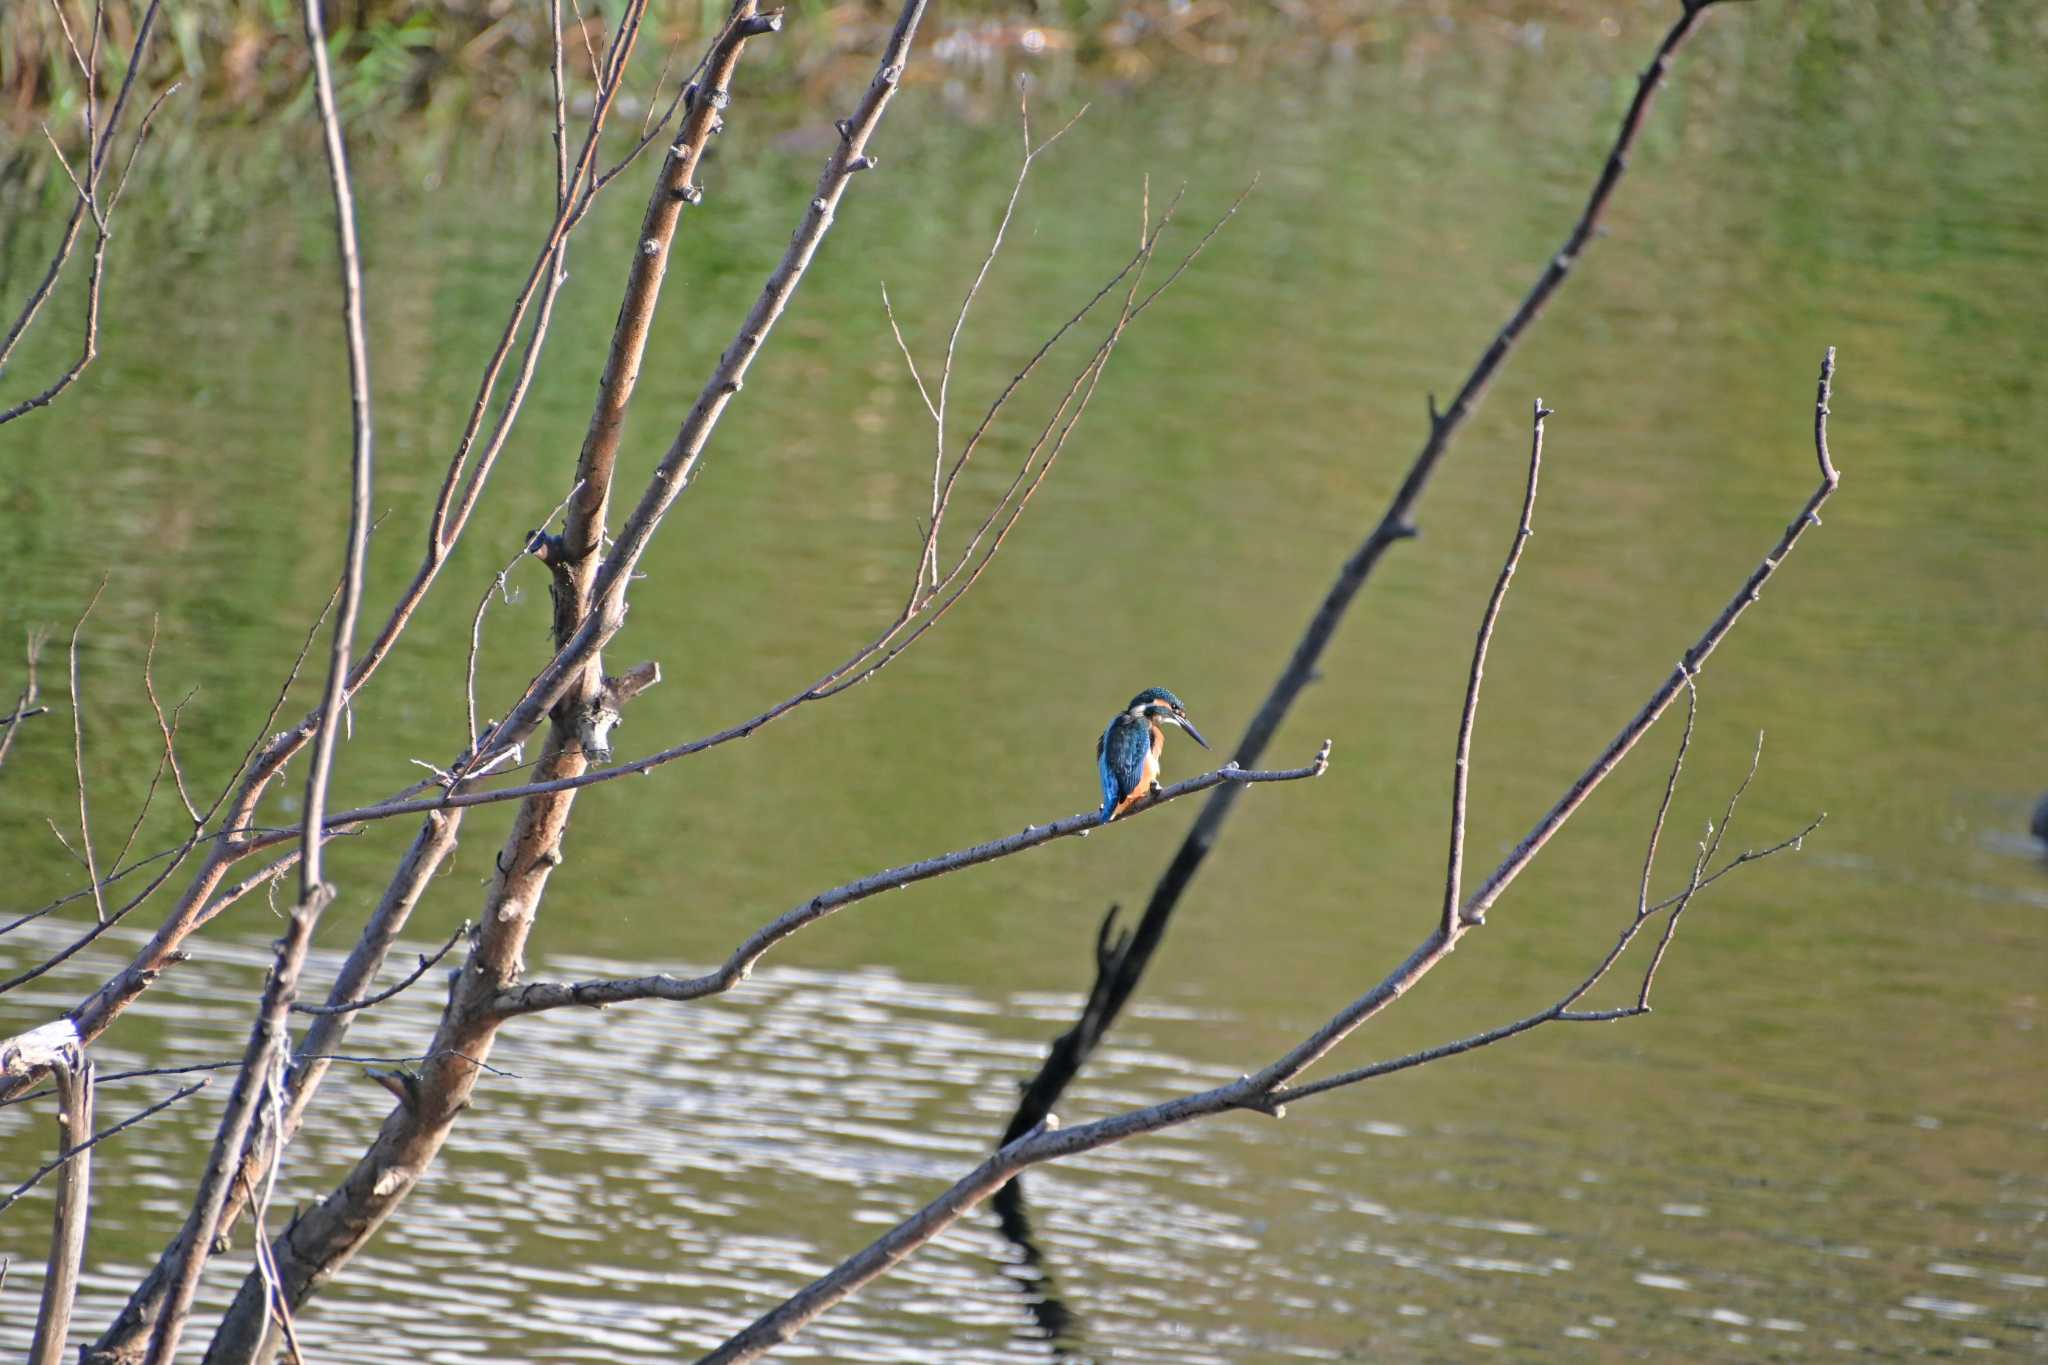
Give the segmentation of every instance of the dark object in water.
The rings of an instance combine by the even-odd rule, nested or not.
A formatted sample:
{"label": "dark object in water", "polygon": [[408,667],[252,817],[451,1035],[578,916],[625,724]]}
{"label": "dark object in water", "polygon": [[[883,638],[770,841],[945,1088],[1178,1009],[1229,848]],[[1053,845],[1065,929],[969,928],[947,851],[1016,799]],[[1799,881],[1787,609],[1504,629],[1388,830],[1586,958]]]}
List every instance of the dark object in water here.
{"label": "dark object in water", "polygon": [[2034,810],[2030,827],[2031,833],[2044,843],[2048,843],[2048,794],[2044,794]]}

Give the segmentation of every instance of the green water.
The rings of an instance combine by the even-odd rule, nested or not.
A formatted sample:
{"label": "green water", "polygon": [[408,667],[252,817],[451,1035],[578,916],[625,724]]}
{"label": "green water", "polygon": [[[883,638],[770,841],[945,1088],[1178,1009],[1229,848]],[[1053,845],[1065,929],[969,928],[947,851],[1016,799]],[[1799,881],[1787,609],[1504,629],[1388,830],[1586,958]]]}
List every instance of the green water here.
{"label": "green water", "polygon": [[[1033,1178],[1046,1273],[1078,1326],[1056,1347],[1034,1327],[1032,1277],[989,1223],[967,1225],[800,1337],[790,1357],[870,1360],[1723,1359],[2043,1352],[2048,1341],[2047,866],[2023,831],[2048,778],[2044,270],[2048,270],[2048,37],[2029,16],[1838,6],[1717,10],[1666,90],[1601,238],[1473,420],[1271,752],[1290,765],[1335,739],[1325,779],[1254,792],[1195,887],[1130,1019],[1063,1106],[1068,1123],[1216,1082],[1267,1059],[1376,979],[1426,932],[1440,884],[1450,754],[1473,628],[1519,506],[1529,403],[1554,407],[1534,536],[1494,647],[1474,757],[1472,862],[1489,868],[1631,713],[1763,554],[1812,487],[1812,381],[1824,346],[1840,347],[1832,438],[1843,490],[1710,667],[1659,885],[1670,887],[1767,732],[1733,845],[1767,844],[1828,812],[1805,850],[1735,874],[1688,912],[1647,1020],[1563,1028],[1297,1107],[1281,1124],[1243,1116],[1109,1151]],[[1091,108],[1037,171],[966,338],[953,402],[970,415],[1133,247],[1143,193],[1188,192],[1167,249],[1186,247],[1256,173],[1246,208],[1119,350],[1084,425],[980,587],[877,681],[649,778],[585,794],[531,954],[540,976],[700,966],[815,889],[1094,805],[1093,736],[1138,687],[1171,686],[1218,745],[1231,743],[1422,437],[1425,392],[1448,394],[1565,233],[1658,30],[1659,11],[1620,26],[1422,26],[1350,60],[1174,72],[1135,89],[1050,70],[1034,99],[1040,129]],[[974,1162],[1085,985],[1102,908],[1144,896],[1195,809],[1188,805],[852,908],[799,937],[729,998],[518,1022],[435,1175],[302,1324],[321,1360],[637,1360],[703,1349],[918,1205]],[[115,245],[101,358],[58,407],[0,430],[1,655],[43,625],[46,699],[62,700],[64,638],[103,572],[110,579],[79,650],[97,849],[110,858],[140,801],[158,740],[138,679],[154,616],[159,690],[189,702],[179,748],[195,788],[226,783],[339,566],[347,425],[324,193],[310,163],[245,172],[229,202],[140,178]],[[906,90],[815,269],[647,560],[613,663],[659,658],[667,680],[632,708],[624,757],[717,729],[806,684],[888,620],[906,587],[930,476],[930,429],[880,310],[879,284],[928,365],[1007,198],[1019,149],[1001,82],[968,69]],[[370,615],[412,572],[426,511],[546,209],[544,137],[498,134],[429,179],[402,156],[363,158],[379,465]],[[491,576],[564,493],[640,206],[625,183],[579,237],[542,372],[475,524],[398,654],[355,710],[336,799],[372,800],[460,750],[468,622]],[[1607,785],[1456,956],[1340,1054],[1359,1063],[1475,1031],[1545,1005],[1586,972],[1627,916],[1674,728]],[[736,107],[678,250],[621,467],[636,488],[775,258],[817,172],[816,117]],[[178,1222],[218,1097],[108,1144],[81,1321],[95,1333]],[[252,898],[101,1042],[102,1069],[232,1056],[276,920]],[[10,912],[73,889],[82,875],[43,823],[76,821],[63,708],[24,729],[0,776]],[[382,1120],[384,1092],[337,1074],[281,1179],[281,1203],[317,1199]],[[528,563],[487,619],[478,706],[499,712],[545,648],[545,574]],[[429,949],[476,908],[506,810],[475,813],[408,946]],[[322,929],[330,973],[410,830],[388,822],[330,855],[344,896]],[[26,1343],[48,1204],[26,1199],[0,1217],[0,1341]],[[0,1002],[0,1036],[63,1010],[133,949],[149,910],[93,951]],[[989,505],[1054,399],[1051,380],[1029,387],[965,487],[971,514]],[[416,1052],[438,1007],[424,986],[350,1034],[366,1056]],[[67,291],[9,373],[7,402],[65,361],[80,300]],[[91,916],[79,906],[0,940],[0,969],[37,962]],[[5,298],[30,286],[56,205],[10,237]],[[42,1160],[46,1121],[0,1110],[8,1171]],[[108,1116],[155,1096],[140,1081],[102,1097]],[[135,848],[176,837],[163,797]],[[241,1272],[229,1256],[202,1298],[219,1304]]]}

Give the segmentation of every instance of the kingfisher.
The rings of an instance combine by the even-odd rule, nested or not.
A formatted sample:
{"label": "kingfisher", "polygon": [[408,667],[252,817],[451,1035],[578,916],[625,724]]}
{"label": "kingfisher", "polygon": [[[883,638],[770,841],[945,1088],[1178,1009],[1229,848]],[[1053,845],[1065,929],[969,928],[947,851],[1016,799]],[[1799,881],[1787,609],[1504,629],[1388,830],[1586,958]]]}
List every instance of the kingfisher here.
{"label": "kingfisher", "polygon": [[1205,749],[1209,747],[1188,716],[1182,703],[1170,692],[1162,688],[1150,688],[1137,694],[1111,721],[1098,741],[1097,752],[1099,774],[1104,798],[1098,823],[1104,823],[1129,811],[1158,791],[1159,760],[1164,741],[1162,723],[1177,725]]}

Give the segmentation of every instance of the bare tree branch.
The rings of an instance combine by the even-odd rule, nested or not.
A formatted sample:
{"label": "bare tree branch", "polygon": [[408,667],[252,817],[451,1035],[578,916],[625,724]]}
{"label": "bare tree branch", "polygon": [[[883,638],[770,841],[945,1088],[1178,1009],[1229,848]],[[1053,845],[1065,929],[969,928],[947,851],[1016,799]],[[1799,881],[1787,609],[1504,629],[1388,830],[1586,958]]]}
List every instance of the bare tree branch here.
{"label": "bare tree branch", "polygon": [[[465,693],[470,753],[475,751],[478,733],[476,717],[475,686],[478,657],[480,653],[483,618],[493,597],[503,594],[509,606],[512,600],[507,587],[508,574],[529,555],[537,555],[546,563],[545,551],[549,540],[547,528],[561,515],[574,495],[573,488],[571,494],[556,505],[536,530],[530,532],[525,543],[494,577],[480,598],[472,622],[466,672]],[[451,775],[448,783],[452,786],[454,780]]]}
{"label": "bare tree branch", "polygon": [[[720,1365],[755,1360],[924,1245],[1028,1167],[1233,1110],[1248,1109],[1280,1115],[1283,1103],[1495,1042],[1554,1019],[1586,1022],[1628,1017],[1645,1011],[1636,1007],[1585,1015],[1571,1015],[1565,1008],[1593,987],[1646,920],[1640,911],[1620,943],[1581,986],[1541,1014],[1444,1047],[1307,1086],[1292,1085],[1302,1072],[1402,995],[1446,957],[1462,936],[1485,922],[1466,911],[1449,917],[1434,913],[1430,936],[1375,987],[1342,1009],[1306,1039],[1257,1072],[1221,1086],[1066,1129],[1050,1114],[1021,1137],[1012,1139],[927,1205],[766,1313],[703,1358],[705,1365]],[[1786,533],[1795,540],[1839,481],[1826,450],[1825,423],[1833,350],[1823,363],[1815,431],[1823,481]],[[1687,657],[1702,660],[1791,547],[1782,539]],[[1613,767],[1604,754],[1571,789],[1580,798]],[[1632,723],[1646,728],[1661,713],[1654,696]],[[1675,914],[1703,883],[1697,864],[1687,891],[1671,909]],[[1694,669],[1686,670],[1679,685],[1690,694]],[[1568,793],[1566,816],[1577,805]],[[1475,689],[1468,694],[1468,707],[1477,703]]]}
{"label": "bare tree branch", "polygon": [[372,487],[373,421],[354,205],[319,0],[304,0],[303,17],[335,213],[353,435],[347,547],[340,606],[332,636],[329,668],[305,787],[299,899],[263,993],[249,1043],[170,1271],[165,1300],[149,1342],[144,1365],[172,1365],[203,1267],[214,1245],[231,1182],[262,1095],[278,1089],[276,1070],[288,1041],[287,1016],[316,924],[336,893],[320,876],[326,800],[334,748],[348,687],[354,633],[363,590]]}
{"label": "bare tree branch", "polygon": [[108,580],[104,574],[71,633],[68,651],[68,682],[74,744],[74,767],[83,862],[89,876],[98,920],[103,924],[108,917],[94,853],[91,834],[87,784],[83,753],[83,722],[79,683],[78,648],[80,634],[104,590]]}
{"label": "bare tree branch", "polygon": [[[491,1003],[492,1011],[504,1017],[566,1006],[594,1007],[645,999],[686,1001],[724,992],[739,984],[772,948],[805,927],[846,906],[881,893],[1027,851],[1058,839],[1086,835],[1100,827],[1099,812],[1091,811],[1028,827],[1018,833],[889,869],[817,894],[750,935],[716,971],[693,979],[666,975],[569,983],[531,982],[501,993]],[[1330,746],[1327,742],[1310,763],[1299,768],[1248,772],[1228,766],[1164,788],[1152,799],[1132,812],[1132,816],[1147,814],[1172,801],[1225,783],[1250,784],[1304,780],[1320,776],[1327,769]]]}
{"label": "bare tree branch", "polygon": [[[476,1070],[439,1061],[442,1056],[486,1057],[498,1023],[475,1006],[517,972],[537,904],[556,863],[571,798],[566,795],[529,798],[515,819],[487,896],[482,926],[430,1052],[436,1056],[405,1094],[409,1100],[358,1164],[357,1172],[376,1171],[367,1186],[351,1178],[271,1245],[282,1301],[294,1307],[364,1242],[383,1216],[361,1217],[364,1208],[396,1206],[438,1151],[474,1084]],[[252,1360],[265,1351],[263,1323],[271,1296],[259,1279],[247,1280],[214,1340],[213,1356],[220,1361]],[[540,766],[544,777],[577,775],[586,761],[571,726],[560,721],[552,728]],[[603,493],[610,475],[593,478],[594,465],[582,465],[577,472],[584,485],[572,503],[566,541],[581,532],[592,495]],[[587,699],[598,674],[596,642],[562,678],[563,691],[578,685]],[[708,103],[684,121],[686,131],[701,122],[708,138],[712,111]],[[572,594],[557,593],[558,613],[566,596],[572,599],[567,621],[580,625]],[[602,507],[598,506],[594,531],[601,535]],[[620,579],[619,611],[628,577]],[[471,757],[489,763],[495,753]],[[898,29],[907,49],[909,33]],[[721,390],[718,406],[730,395]]]}
{"label": "bare tree branch", "polygon": [[[1702,15],[1717,0],[1692,0],[1665,35],[1641,78],[1601,171],[1579,217],[1526,296],[1469,371],[1448,408],[1440,412],[1431,396],[1427,435],[1396,492],[1369,534],[1341,568],[1232,756],[1241,767],[1255,767],[1301,693],[1318,673],[1321,660],[1353,600],[1389,547],[1415,534],[1412,515],[1454,436],[1474,410],[1511,350],[1547,305],[1597,231],[1673,61]],[[1006,1144],[1031,1130],[1050,1112],[1133,993],[1167,929],[1176,906],[1214,848],[1236,800],[1237,790],[1226,787],[1214,793],[1163,871],[1112,975],[1096,981],[1082,1020],[1053,1042],[1045,1063],[1029,1083],[1004,1135]]]}
{"label": "bare tree branch", "polygon": [[865,147],[899,84],[926,0],[906,0],[869,88],[852,117],[841,123],[841,140],[822,171],[814,197],[783,256],[683,422],[649,484],[593,578],[588,597],[591,608],[571,639],[561,644],[553,661],[536,676],[517,705],[486,736],[482,757],[525,741],[624,622],[626,588],[661,519],[697,471],[707,444],[727,405],[743,386],[749,368],[787,306],[833,222],[839,200],[864,159]]}
{"label": "bare tree branch", "polygon": [[1815,447],[1821,483],[1767,555],[1705,633],[1694,643],[1658,690],[1603,753],[1464,905],[1460,918],[1469,924],[1482,921],[1487,910],[1533,857],[1613,768],[1701,668],[1744,611],[1759,598],[1761,589],[1792,550],[1809,525],[1819,525],[1819,511],[1838,485],[1840,477],[1829,454],[1826,427],[1835,353],[1830,346],[1822,362],[1816,397]]}
{"label": "bare tree branch", "polygon": [[[152,674],[159,619],[153,614],[151,636],[143,673],[144,688],[164,741],[165,750],[164,763],[168,765],[181,801],[195,828],[203,828],[205,820],[190,797],[175,752],[176,720],[193,694],[189,692],[177,705],[168,720],[155,691]],[[121,858],[116,860],[117,867],[128,852],[125,847]]]}
{"label": "bare tree branch", "polygon": [[293,1011],[312,1015],[335,1015],[369,1008],[392,998],[414,984],[429,970],[445,958],[459,940],[471,931],[472,926],[466,920],[450,936],[440,949],[431,955],[419,954],[417,969],[394,985],[372,996],[337,1004],[313,1006],[294,1003],[291,1007]]}
{"label": "bare tree branch", "polygon": [[334,749],[347,688],[355,628],[362,595],[372,488],[374,426],[371,405],[368,349],[363,312],[363,290],[349,169],[335,100],[318,0],[305,0],[304,17],[335,214],[353,437],[348,534],[340,609],[331,638],[330,664],[304,790],[303,853],[300,864],[300,905],[323,904],[332,896],[321,880],[323,821]]}
{"label": "bare tree branch", "polygon": [[[1334,1075],[1311,1084],[1283,1087],[1267,1095],[1257,1107],[1278,1117],[1290,1102],[1500,1042],[1548,1022],[1561,1019],[1590,1020],[1625,1017],[1648,1012],[1646,998],[1638,1010],[1599,1016],[1569,1014],[1570,1008],[1601,981],[1637,937],[1646,919],[1656,912],[1641,895],[1634,916],[1607,953],[1583,981],[1549,1008],[1511,1023],[1460,1040]],[[1648,845],[1651,862],[1692,740],[1697,712],[1697,690],[1689,686],[1687,719],[1667,777],[1666,787]]]}
{"label": "bare tree branch", "polygon": [[[445,790],[449,783],[419,784],[412,792],[441,784],[445,791],[427,798],[404,794],[378,804],[337,813],[329,818],[329,833],[396,816],[471,807],[562,792],[638,774],[745,737],[807,703],[829,697],[870,679],[942,618],[978,580],[1067,440],[1123,331],[1167,286],[1162,284],[1141,300],[1129,304],[1070,383],[1052,417],[1028,449],[1011,484],[971,537],[935,595],[916,592],[886,628],[812,683],[742,722],[629,762],[502,788],[476,788],[473,779],[482,775],[475,765],[456,773],[466,790]],[[1170,208],[1138,252],[1038,350],[998,396],[958,459],[948,485],[1020,385],[1061,339],[1117,286],[1145,267],[1170,217]],[[1172,279],[1182,274],[1244,201],[1242,194],[1176,266]],[[282,842],[280,834],[253,832],[237,846],[245,855]],[[942,518],[951,491],[941,503]]]}
{"label": "bare tree branch", "polygon": [[1822,479],[1799,513],[1722,612],[1686,653],[1680,664],[1623,729],[1460,910],[1449,928],[1443,924],[1380,984],[1332,1018],[1322,1029],[1256,1075],[1262,1090],[1275,1091],[1289,1084],[1363,1023],[1393,1003],[1455,947],[1465,931],[1484,923],[1485,912],[1664,712],[1679,693],[1690,688],[1709,655],[1787,557],[1807,527],[1818,523],[1818,511],[1840,483],[1828,454],[1825,425],[1835,357],[1831,347],[1822,362],[1816,405],[1816,448]]}
{"label": "bare tree branch", "polygon": [[1470,668],[1464,705],[1461,713],[1454,761],[1449,850],[1442,917],[1446,933],[1454,928],[1458,910],[1466,837],[1466,809],[1470,752],[1487,652],[1496,623],[1527,540],[1533,532],[1531,520],[1538,489],[1545,419],[1553,414],[1539,398],[1535,401],[1528,475],[1520,522],[1480,623]]}
{"label": "bare tree branch", "polygon": [[561,5],[560,0],[550,0],[549,10],[551,45],[550,73],[553,96],[553,142],[556,154],[556,207],[558,215],[566,211],[570,200],[566,90],[564,73]]}
{"label": "bare tree branch", "polygon": [[26,634],[25,650],[26,662],[25,682],[16,702],[14,711],[0,723],[0,765],[3,765],[17,732],[18,722],[47,712],[49,707],[37,705],[39,697],[37,674],[38,657],[48,634],[40,629],[31,629]]}
{"label": "bare tree branch", "polygon": [[[600,185],[587,186],[552,224],[534,266],[516,299],[504,335],[486,366],[473,409],[429,518],[428,550],[413,578],[392,607],[383,627],[354,663],[343,693],[344,704],[359,691],[387,658],[451,554],[523,404],[564,276],[562,265],[566,238],[586,217]],[[252,753],[219,803],[229,807],[222,829],[208,840],[208,856],[154,936],[125,967],[74,1011],[86,1039],[95,1038],[180,956],[180,944],[203,923],[215,894],[232,863],[259,849],[247,837],[258,802],[288,761],[315,737],[323,712],[317,708],[292,728],[265,739]],[[626,63],[645,8],[645,0],[630,0],[610,48],[573,177],[593,168],[602,128],[623,83]],[[499,379],[537,294],[541,302],[521,353],[519,368],[487,442],[471,457]],[[17,1093],[31,1078],[22,1077],[0,1087],[0,1100]]]}
{"label": "bare tree branch", "polygon": [[113,209],[154,116],[168,90],[145,112],[113,199],[102,205],[100,190],[122,114],[148,50],[161,0],[151,0],[141,19],[119,91],[101,128],[97,118],[98,56],[101,28],[101,8],[96,4],[90,54],[79,52],[60,3],[52,2],[86,89],[85,130],[88,153],[85,176],[79,177],[59,153],[78,196],[47,270],[0,344],[0,373],[4,371],[12,352],[54,290],[89,216],[95,225],[95,241],[86,290],[86,310],[80,352],[70,366],[46,388],[0,412],[0,426],[50,404],[77,380],[97,356],[102,287]]}
{"label": "bare tree branch", "polygon": [[191,1307],[202,1268],[213,1250],[222,1207],[239,1153],[248,1135],[271,1062],[284,1038],[287,1008],[296,990],[298,972],[304,961],[316,917],[299,909],[288,918],[286,935],[277,942],[275,963],[267,979],[245,1053],[210,1155],[196,1187],[193,1205],[178,1239],[167,1275],[167,1290],[144,1356],[144,1365],[171,1365]]}
{"label": "bare tree branch", "polygon": [[28,1359],[31,1365],[57,1365],[63,1356],[84,1253],[89,1205],[93,1111],[94,1106],[93,1061],[80,1049],[68,1063],[60,1063],[55,1071],[59,1101],[59,1155],[57,1163],[62,1166],[50,1251],[36,1326]]}

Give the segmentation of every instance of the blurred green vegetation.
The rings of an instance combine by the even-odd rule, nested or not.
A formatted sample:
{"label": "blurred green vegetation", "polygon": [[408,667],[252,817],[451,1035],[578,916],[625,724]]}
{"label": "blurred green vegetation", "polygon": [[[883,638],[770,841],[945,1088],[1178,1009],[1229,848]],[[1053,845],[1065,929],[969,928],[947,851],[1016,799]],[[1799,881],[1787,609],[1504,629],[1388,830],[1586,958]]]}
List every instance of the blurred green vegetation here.
{"label": "blurred green vegetation", "polygon": [[[948,0],[926,20],[921,40],[935,60],[918,64],[914,79],[958,81],[1027,68],[1075,67],[1117,81],[1140,81],[1173,67],[1225,66],[1249,80],[1276,63],[1343,63],[1454,45],[1477,28],[1539,51],[1549,30],[1589,31],[1611,39],[1670,22],[1676,4],[1641,5],[1574,0],[1246,0]],[[550,0],[328,0],[327,25],[343,80],[352,137],[376,141],[477,127],[514,114],[525,123],[546,109]],[[179,83],[183,118],[207,125],[268,125],[304,104],[308,71],[298,0],[181,0],[163,7],[141,78],[148,93]],[[16,163],[40,147],[39,124],[65,144],[81,139],[87,87],[79,56],[99,33],[93,82],[104,102],[118,87],[148,0],[13,0],[0,7],[0,120]],[[893,0],[783,0],[790,19],[781,38],[750,55],[748,68],[762,88],[814,91],[855,68],[896,13]],[[636,58],[649,74],[685,68],[725,13],[730,0],[653,0]],[[1866,15],[1869,26],[1919,28],[1937,14],[2003,39],[2041,40],[2048,19],[2033,7],[1970,7],[1965,15],[1930,0],[1903,0]],[[590,66],[577,25],[599,49],[625,0],[559,0],[573,80]],[[1855,18],[1839,6],[1793,7],[1786,19],[1825,50]]]}
{"label": "blurred green vegetation", "polygon": [[[1241,66],[1294,55],[1346,60],[1365,50],[1476,24],[1524,28],[1536,36],[1547,25],[1597,27],[1611,36],[1642,19],[1633,8],[1572,0],[1491,0],[1454,6],[1443,0],[1018,0],[949,0],[928,18],[922,38],[951,72],[1071,61],[1119,79],[1138,80],[1177,63]],[[391,131],[393,116],[440,112],[474,123],[497,115],[508,100],[529,111],[545,85],[551,12],[548,0],[327,0],[327,26],[346,80],[347,111],[372,134]],[[260,123],[303,98],[308,70],[298,0],[182,0],[164,6],[143,75],[147,90],[180,81],[210,120]],[[13,0],[0,8],[0,125],[19,138],[44,122],[61,135],[84,111],[86,83],[66,32],[89,47],[97,11],[102,35],[95,80],[105,95],[117,86],[148,0],[71,0]],[[783,0],[790,19],[782,39],[749,61],[756,73],[807,80],[850,51],[869,51],[897,7],[889,0]],[[654,0],[639,50],[684,62],[724,16],[729,0]],[[599,44],[625,0],[559,0],[571,62],[584,61],[577,23]]]}
{"label": "blurred green vegetation", "polygon": [[[1214,67],[1254,81],[1276,66],[1417,60],[1487,29],[1504,45],[1540,51],[1552,29],[1626,40],[1668,23],[1676,5],[1609,4],[1583,0],[1255,0],[948,0],[926,19],[913,80],[1000,87],[1014,70],[1136,84],[1167,70]],[[328,0],[327,18],[353,143],[441,160],[455,144],[522,135],[549,107],[550,0]],[[298,0],[182,0],[164,6],[140,76],[145,96],[179,85],[157,127],[171,138],[241,128],[303,138],[309,79]],[[118,88],[148,0],[9,0],[0,13],[0,184],[41,186],[57,171],[39,126],[70,153],[82,146],[90,66],[102,106]],[[789,19],[781,37],[749,54],[749,73],[755,95],[812,97],[866,77],[866,60],[896,11],[894,0],[783,0]],[[1799,48],[1825,54],[1841,43],[1939,22],[1975,30],[1982,41],[2036,46],[2048,33],[2048,12],[2026,7],[1973,7],[1965,14],[1926,0],[1904,0],[1858,18],[1840,6],[1793,7],[1781,18]],[[638,117],[688,65],[726,12],[730,0],[652,0],[621,113]],[[563,20],[572,100],[588,87],[596,52],[625,0],[556,0]]]}

